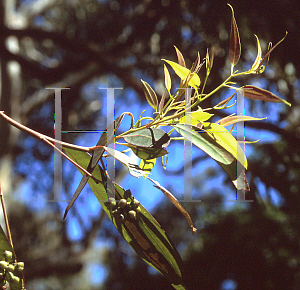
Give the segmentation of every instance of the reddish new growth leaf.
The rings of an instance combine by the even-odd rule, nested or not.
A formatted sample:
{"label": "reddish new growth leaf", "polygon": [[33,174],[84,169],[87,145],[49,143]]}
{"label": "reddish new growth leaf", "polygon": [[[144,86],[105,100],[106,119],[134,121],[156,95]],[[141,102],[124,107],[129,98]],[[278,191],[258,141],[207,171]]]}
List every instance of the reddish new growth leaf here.
{"label": "reddish new growth leaf", "polygon": [[291,104],[283,99],[280,98],[275,95],[269,91],[253,86],[249,85],[247,85],[243,87],[244,92],[244,96],[250,99],[257,100],[259,100],[269,102],[282,102],[290,106],[291,106]]}
{"label": "reddish new growth leaf", "polygon": [[229,4],[228,4],[232,11],[231,29],[230,40],[229,59],[232,66],[233,67],[238,63],[241,53],[241,47],[239,34],[238,29],[234,15],[234,11],[231,5]]}

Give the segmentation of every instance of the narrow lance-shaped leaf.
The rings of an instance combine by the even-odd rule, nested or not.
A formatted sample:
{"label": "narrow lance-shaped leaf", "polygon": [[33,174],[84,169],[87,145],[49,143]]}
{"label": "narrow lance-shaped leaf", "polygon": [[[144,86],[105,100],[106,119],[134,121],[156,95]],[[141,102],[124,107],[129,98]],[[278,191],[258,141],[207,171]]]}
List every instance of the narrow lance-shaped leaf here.
{"label": "narrow lance-shaped leaf", "polygon": [[[149,212],[140,204],[136,205],[136,201],[131,194],[130,190],[125,190],[116,183],[115,188],[116,200],[126,199],[129,208],[119,209],[126,212],[128,217],[127,210],[131,210],[130,207],[134,207],[134,211],[136,211],[136,218],[128,218],[122,221],[115,216],[108,204],[103,201],[107,200],[106,183],[108,178],[104,170],[98,164],[93,171],[93,176],[101,182],[96,183],[94,179],[89,179],[88,183],[106,213],[125,240],[144,261],[164,275],[176,289],[185,289],[182,283],[182,271],[183,265],[180,256],[170,240],[162,228]],[[65,150],[72,160],[79,164],[86,169],[91,160],[91,156],[85,152],[78,151],[73,149],[65,148]],[[84,173],[80,170],[81,174]]]}
{"label": "narrow lance-shaped leaf", "polygon": [[161,113],[163,110],[165,103],[166,94],[166,90],[164,90],[164,92],[160,101],[158,108],[159,113]]}
{"label": "narrow lance-shaped leaf", "polygon": [[176,46],[174,46],[176,51],[178,60],[178,65],[179,63],[182,67],[186,67],[185,62],[185,61],[182,54]]}
{"label": "narrow lance-shaped leaf", "polygon": [[280,98],[274,94],[269,91],[253,86],[249,85],[242,87],[243,89],[244,96],[250,99],[257,100],[259,100],[269,102],[282,102],[290,106],[291,106],[291,104],[285,100]]}
{"label": "narrow lance-shaped leaf", "polygon": [[[236,187],[242,185],[237,183],[237,180],[240,175],[240,172],[237,172],[237,159],[221,145],[217,143],[215,139],[205,132],[201,133],[191,129],[189,126],[182,124],[177,124],[173,126],[176,131],[181,135],[191,142],[196,146],[205,152],[217,162],[227,173]],[[242,189],[249,190],[249,186],[246,178],[245,177],[243,187],[237,189]]]}
{"label": "narrow lance-shaped leaf", "polygon": [[233,67],[238,63],[241,53],[241,47],[239,34],[238,29],[234,15],[234,11],[232,6],[229,3],[228,5],[232,11],[231,29],[230,40],[229,59],[232,66],[232,69],[233,71]]}
{"label": "narrow lance-shaped leaf", "polygon": [[164,69],[165,81],[165,85],[168,91],[170,92],[171,86],[171,78],[168,70],[166,66],[167,65],[164,65]]}
{"label": "narrow lance-shaped leaf", "polygon": [[255,71],[259,70],[262,56],[262,51],[259,40],[256,34],[255,36],[257,40],[257,55],[256,59],[253,64],[251,70],[250,68],[250,72],[257,72]]}
{"label": "narrow lance-shaped leaf", "polygon": [[190,216],[187,212],[173,195],[166,189],[162,186],[156,181],[152,180],[151,178],[147,177],[148,179],[154,183],[156,188],[160,189],[167,197],[175,206],[186,218],[188,222],[193,234],[196,232],[196,228],[194,228],[193,223]]}
{"label": "narrow lance-shaped leaf", "polygon": [[264,57],[261,61],[259,65],[259,69],[267,59],[267,63],[268,62],[271,52],[285,39],[288,33],[287,31],[286,34],[279,42],[277,42],[272,48],[272,43],[270,43],[270,47],[271,47]]}
{"label": "narrow lance-shaped leaf", "polygon": [[141,80],[146,99],[149,105],[155,110],[157,109],[158,104],[158,100],[155,92],[148,83],[142,80]]}
{"label": "narrow lance-shaped leaf", "polygon": [[256,121],[265,119],[267,118],[257,118],[249,116],[241,115],[236,115],[234,116],[228,116],[221,119],[216,122],[223,126],[228,126],[234,124],[238,122],[249,121]]}
{"label": "narrow lance-shaped leaf", "polygon": [[[123,113],[118,117],[110,124],[109,125],[107,129],[107,132],[103,132],[98,141],[96,146],[100,146],[94,150],[91,160],[87,167],[87,172],[92,173],[98,163],[104,152],[103,145],[107,145],[112,143],[113,141],[114,143],[114,138],[115,130],[117,130],[121,123],[123,119],[125,114]],[[83,189],[88,181],[90,177],[86,174],[84,174],[74,194],[65,211],[63,219],[65,219],[69,210],[71,208]]]}

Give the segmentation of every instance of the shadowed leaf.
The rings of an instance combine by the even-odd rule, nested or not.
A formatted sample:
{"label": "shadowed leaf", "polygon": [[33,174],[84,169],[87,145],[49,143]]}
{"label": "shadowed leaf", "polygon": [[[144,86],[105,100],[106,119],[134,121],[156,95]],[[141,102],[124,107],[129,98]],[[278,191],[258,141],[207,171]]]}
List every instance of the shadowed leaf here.
{"label": "shadowed leaf", "polygon": [[123,136],[124,140],[128,143],[132,145],[143,147],[147,147],[158,148],[167,147],[170,141],[170,139],[169,135],[165,132],[163,130],[154,128],[155,129],[149,128],[145,129],[143,129],[133,133]]}
{"label": "shadowed leaf", "polygon": [[253,86],[249,85],[242,87],[243,89],[244,96],[250,99],[257,100],[259,100],[269,102],[281,102],[291,106],[291,104],[285,100],[278,97],[269,91]]}
{"label": "shadowed leaf", "polygon": [[174,46],[176,51],[178,60],[178,64],[182,66],[182,67],[186,67],[185,62],[185,61],[182,54],[176,46]]}
{"label": "shadowed leaf", "polygon": [[232,67],[236,65],[238,63],[241,53],[241,47],[239,34],[238,29],[234,15],[234,11],[232,6],[229,3],[228,5],[232,11],[231,30],[230,36],[230,40],[229,59],[232,66]]}
{"label": "shadowed leaf", "polygon": [[142,80],[141,80],[146,99],[149,105],[155,110],[157,109],[158,104],[158,100],[155,92],[148,83]]}

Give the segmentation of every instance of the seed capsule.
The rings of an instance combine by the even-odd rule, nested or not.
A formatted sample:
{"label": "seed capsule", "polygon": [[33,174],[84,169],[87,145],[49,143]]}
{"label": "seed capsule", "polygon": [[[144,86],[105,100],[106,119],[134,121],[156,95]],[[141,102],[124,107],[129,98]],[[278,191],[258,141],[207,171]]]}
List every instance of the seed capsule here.
{"label": "seed capsule", "polygon": [[16,269],[19,271],[23,271],[24,269],[24,262],[18,262],[16,266]]}
{"label": "seed capsule", "polygon": [[6,270],[10,272],[13,272],[15,270],[15,266],[11,264],[9,264]]}
{"label": "seed capsule", "polygon": [[13,260],[13,255],[11,251],[7,251],[7,249],[4,253],[5,259],[7,262],[12,262]]}
{"label": "seed capsule", "polygon": [[3,269],[3,270],[8,268],[9,264],[8,262],[4,261],[0,261],[0,268]]}
{"label": "seed capsule", "polygon": [[107,206],[108,209],[114,209],[116,206],[116,202],[114,198],[109,198],[107,202],[103,203]]}
{"label": "seed capsule", "polygon": [[14,275],[12,274],[14,273],[9,272],[7,273],[9,277],[10,283],[15,284],[19,283],[20,282],[20,278]]}
{"label": "seed capsule", "polygon": [[124,207],[128,204],[127,203],[126,199],[121,199],[119,202],[119,207],[122,208],[126,208]]}
{"label": "seed capsule", "polygon": [[132,203],[132,205],[135,209],[136,208],[140,205],[140,201],[139,201],[136,199],[134,199]]}
{"label": "seed capsule", "polygon": [[136,212],[134,210],[130,210],[128,213],[128,217],[132,219],[136,219]]}

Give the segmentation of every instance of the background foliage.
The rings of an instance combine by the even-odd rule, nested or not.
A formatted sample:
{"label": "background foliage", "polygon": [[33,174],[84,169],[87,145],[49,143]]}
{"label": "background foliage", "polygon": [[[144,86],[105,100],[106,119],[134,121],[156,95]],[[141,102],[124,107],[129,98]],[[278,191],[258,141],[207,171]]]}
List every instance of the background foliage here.
{"label": "background foliage", "polygon": [[[53,118],[54,106],[53,91],[45,87],[71,87],[63,92],[63,131],[100,129],[105,126],[106,96],[97,87],[125,87],[116,96],[116,114],[130,110],[137,117],[146,105],[140,79],[147,81],[160,93],[163,83],[163,58],[176,61],[173,44],[179,48],[190,66],[199,51],[203,59],[207,48],[215,47],[214,65],[206,91],[214,89],[230,71],[228,55],[231,12],[225,1],[171,1],[167,0],[121,1],[98,1],[94,0],[76,1],[14,1],[2,0],[0,10],[0,40],[1,82],[0,109],[13,118],[41,133],[53,136]],[[157,207],[151,206],[152,213],[166,230],[182,256],[186,269],[186,284],[192,289],[300,289],[299,211],[300,145],[299,38],[299,1],[258,1],[253,7],[253,1],[231,1],[241,37],[242,55],[237,69],[250,68],[256,55],[256,41],[254,34],[258,35],[265,52],[269,41],[276,42],[289,32],[284,42],[272,53],[269,66],[264,74],[240,79],[238,85],[253,84],[271,91],[292,103],[292,107],[246,100],[247,115],[269,118],[263,121],[246,123],[246,138],[251,140],[262,139],[259,143],[247,146],[249,169],[247,175],[251,190],[247,197],[255,202],[235,205],[228,202],[235,194],[233,187],[219,168],[198,150],[193,151],[194,163],[192,184],[195,198],[201,198],[201,203],[184,203],[198,230],[195,236],[190,235],[185,220],[175,208],[163,198],[156,201]],[[45,199],[53,199],[53,149],[9,126],[0,119],[0,180],[8,205],[15,250],[19,260],[25,262],[26,289],[166,289],[170,287],[159,274],[154,274],[142,260],[124,243],[97,206],[92,193],[85,190],[66,221],[61,221],[65,203],[46,203]],[[179,160],[166,171],[159,170],[157,174],[163,175],[166,181],[163,185],[179,196],[175,180],[182,180],[183,162]],[[64,199],[70,199],[75,187],[74,167],[65,162],[64,167]],[[99,134],[63,134],[63,141],[92,146]],[[153,201],[154,189],[145,184],[145,188],[131,188],[137,199]],[[205,100],[205,106],[215,105],[222,97],[218,93],[214,98]],[[175,146],[169,149],[174,159],[182,150]],[[120,168],[118,179],[132,186]]]}

